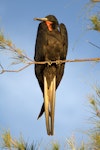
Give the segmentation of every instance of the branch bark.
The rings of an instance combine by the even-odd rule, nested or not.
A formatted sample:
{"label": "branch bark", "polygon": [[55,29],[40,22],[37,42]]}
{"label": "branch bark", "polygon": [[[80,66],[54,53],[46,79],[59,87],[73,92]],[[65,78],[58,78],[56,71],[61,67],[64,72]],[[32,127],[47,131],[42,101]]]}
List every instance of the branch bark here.
{"label": "branch bark", "polygon": [[58,64],[65,63],[78,62],[90,62],[88,61],[99,62],[100,60],[100,58],[84,58],[82,59],[76,59],[68,60],[64,60],[50,61],[45,61],[41,62],[31,61],[25,65],[25,66],[20,68],[17,70],[10,70],[4,69],[4,68],[0,63],[1,70],[0,74],[3,74],[5,72],[19,72],[25,69],[31,65],[36,64],[37,64],[41,65],[46,64],[50,65],[54,63]]}
{"label": "branch bark", "polygon": [[[0,63],[0,67],[1,69],[0,74],[3,74],[5,72],[19,72],[25,69],[31,65],[33,64],[37,64],[41,65],[46,64],[50,65],[54,63],[59,64],[64,63],[79,62],[85,62],[92,61],[99,62],[100,60],[100,58],[85,58],[79,59],[67,60],[63,60],[49,61],[37,62],[28,57],[23,51],[23,50],[20,49],[15,47],[15,46],[12,42],[11,40],[7,40],[4,36],[3,33],[0,33],[0,50],[1,48],[3,52],[3,50],[8,50],[6,51],[13,53],[11,54],[15,56],[13,57],[12,58],[17,60],[19,64],[20,63],[25,63],[24,67],[22,67],[17,70],[11,70],[5,69]],[[13,64],[17,64],[17,62],[13,62],[15,63],[11,63]]]}

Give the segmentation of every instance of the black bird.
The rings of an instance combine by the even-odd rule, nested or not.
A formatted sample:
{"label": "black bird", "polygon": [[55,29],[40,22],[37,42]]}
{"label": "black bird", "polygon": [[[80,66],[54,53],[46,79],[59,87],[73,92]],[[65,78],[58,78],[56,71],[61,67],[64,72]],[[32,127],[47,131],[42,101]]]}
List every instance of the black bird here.
{"label": "black bird", "polygon": [[[43,104],[40,112],[38,118],[42,115],[45,110],[45,114],[47,133],[49,135],[53,135],[54,133],[54,121],[55,103],[55,93],[58,86],[61,80],[64,73],[64,69],[65,63],[60,63],[59,59],[60,60],[65,60],[66,58],[68,46],[68,37],[66,28],[64,24],[63,23],[59,24],[58,21],[55,16],[51,15],[49,15],[44,18],[34,18],[34,20],[38,20],[41,21],[38,27],[36,42],[35,49],[35,53],[34,60],[38,62],[47,61],[49,62],[46,64],[36,64],[35,67],[35,74],[37,78],[41,89],[43,94],[44,99],[44,103]],[[51,61],[56,61],[56,63],[52,63]]]}

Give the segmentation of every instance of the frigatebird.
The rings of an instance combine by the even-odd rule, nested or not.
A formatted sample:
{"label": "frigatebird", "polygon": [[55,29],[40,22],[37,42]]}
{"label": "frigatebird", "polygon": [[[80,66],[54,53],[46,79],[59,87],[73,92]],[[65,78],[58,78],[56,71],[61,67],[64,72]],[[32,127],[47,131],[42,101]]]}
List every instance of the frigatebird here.
{"label": "frigatebird", "polygon": [[[54,133],[54,123],[55,105],[55,98],[56,90],[61,80],[64,73],[64,71],[65,63],[61,63],[60,60],[66,60],[67,51],[68,47],[68,36],[66,27],[63,23],[59,24],[58,21],[54,15],[49,15],[44,18],[34,18],[34,20],[36,20],[40,21],[37,32],[36,42],[35,47],[35,51],[34,60],[37,62],[43,62],[47,61],[47,63],[45,64],[35,64],[35,74],[38,81],[43,94],[44,100],[41,110],[38,117],[39,118],[41,117],[44,111],[45,111],[45,115],[47,134],[49,135],[53,135]],[[52,61],[55,61],[55,63],[52,63]]]}

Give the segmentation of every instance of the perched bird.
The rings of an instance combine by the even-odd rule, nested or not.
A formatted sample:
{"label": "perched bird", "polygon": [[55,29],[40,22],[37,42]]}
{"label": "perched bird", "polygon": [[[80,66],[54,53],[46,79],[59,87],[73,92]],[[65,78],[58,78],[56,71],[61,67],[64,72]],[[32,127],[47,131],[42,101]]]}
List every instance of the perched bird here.
{"label": "perched bird", "polygon": [[[54,121],[55,103],[55,93],[58,86],[61,80],[64,73],[64,69],[65,63],[60,63],[59,59],[60,60],[66,60],[67,51],[68,47],[68,37],[66,28],[64,24],[63,23],[59,24],[58,21],[55,16],[51,15],[49,15],[44,18],[34,18],[34,20],[36,20],[41,21],[38,27],[36,42],[35,49],[35,54],[34,59],[35,61],[40,62],[46,61],[49,63],[43,64],[35,64],[35,74],[39,83],[41,89],[43,94],[44,100],[41,110],[38,117],[39,119],[45,110],[45,116],[47,132],[48,135],[53,135],[54,133]],[[52,63],[52,61],[57,61],[54,63]]]}

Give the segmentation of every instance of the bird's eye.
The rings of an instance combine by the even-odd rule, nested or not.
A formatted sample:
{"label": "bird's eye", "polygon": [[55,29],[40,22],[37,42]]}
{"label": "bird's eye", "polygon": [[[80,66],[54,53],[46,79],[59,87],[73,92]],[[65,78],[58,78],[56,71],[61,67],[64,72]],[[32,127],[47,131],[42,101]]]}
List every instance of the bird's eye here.
{"label": "bird's eye", "polygon": [[52,28],[55,29],[56,27],[56,26],[54,22],[53,21]]}

